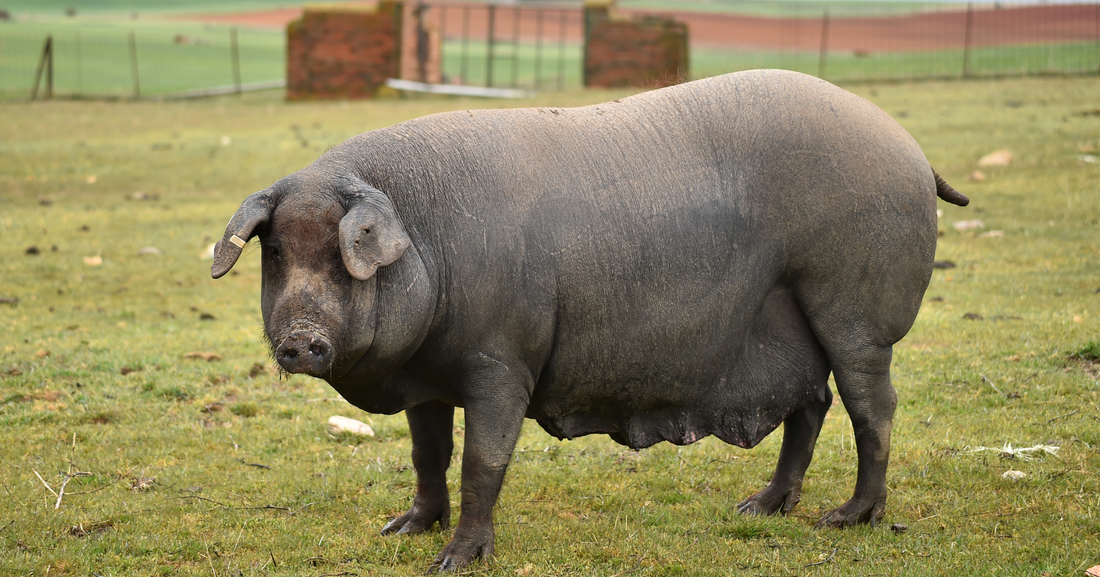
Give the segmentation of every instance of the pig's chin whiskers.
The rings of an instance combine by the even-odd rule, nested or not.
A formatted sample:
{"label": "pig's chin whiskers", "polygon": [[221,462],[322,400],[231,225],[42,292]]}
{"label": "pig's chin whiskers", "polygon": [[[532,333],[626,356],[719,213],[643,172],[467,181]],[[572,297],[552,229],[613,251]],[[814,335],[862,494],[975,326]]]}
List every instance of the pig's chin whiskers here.
{"label": "pig's chin whiskers", "polygon": [[269,356],[272,367],[276,372],[280,381],[288,381],[292,374],[288,372],[278,363],[274,353],[274,348],[269,348]]}
{"label": "pig's chin whiskers", "polygon": [[292,374],[288,372],[280,365],[273,359],[273,365],[278,374],[280,381],[285,381],[289,380]]}

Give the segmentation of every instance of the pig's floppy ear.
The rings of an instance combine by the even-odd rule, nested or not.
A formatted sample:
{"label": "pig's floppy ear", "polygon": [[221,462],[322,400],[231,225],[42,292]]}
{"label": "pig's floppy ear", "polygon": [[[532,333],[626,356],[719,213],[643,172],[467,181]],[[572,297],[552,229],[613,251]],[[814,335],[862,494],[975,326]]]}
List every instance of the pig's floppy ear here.
{"label": "pig's floppy ear", "polygon": [[215,280],[225,275],[235,264],[242,252],[244,246],[253,235],[255,230],[268,222],[274,207],[269,192],[265,190],[252,194],[245,199],[238,210],[229,222],[222,239],[216,243],[214,251],[214,260],[211,271],[212,276]]}
{"label": "pig's floppy ear", "polygon": [[387,266],[398,260],[411,245],[410,241],[391,201],[384,193],[369,187],[362,187],[349,201],[349,209],[339,224],[339,244],[344,265],[353,278],[364,281],[373,276],[379,267]]}

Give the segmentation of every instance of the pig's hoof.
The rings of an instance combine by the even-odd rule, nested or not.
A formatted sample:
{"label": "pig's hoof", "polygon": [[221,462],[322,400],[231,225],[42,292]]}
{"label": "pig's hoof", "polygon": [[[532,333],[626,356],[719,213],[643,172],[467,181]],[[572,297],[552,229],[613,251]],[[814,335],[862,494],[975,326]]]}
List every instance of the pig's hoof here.
{"label": "pig's hoof", "polygon": [[446,506],[439,510],[433,510],[414,505],[409,511],[387,523],[381,530],[382,536],[394,533],[401,534],[414,534],[428,531],[438,521],[442,529],[446,529],[449,524],[450,507]]}
{"label": "pig's hoof", "polygon": [[840,507],[825,514],[814,527],[818,529],[827,527],[842,528],[860,524],[868,524],[875,526],[883,518],[885,510],[885,497],[872,500],[860,500],[853,498]]}
{"label": "pig's hoof", "polygon": [[769,486],[738,504],[737,512],[743,515],[751,515],[755,516],[768,515],[779,513],[784,515],[792,511],[800,500],[800,490],[796,488],[792,489],[780,489]]}
{"label": "pig's hoof", "polygon": [[456,530],[456,535],[452,540],[437,556],[430,567],[428,572],[450,572],[459,570],[477,559],[487,559],[492,556],[493,552],[494,533],[491,529],[487,532],[476,531],[473,535],[458,535]]}

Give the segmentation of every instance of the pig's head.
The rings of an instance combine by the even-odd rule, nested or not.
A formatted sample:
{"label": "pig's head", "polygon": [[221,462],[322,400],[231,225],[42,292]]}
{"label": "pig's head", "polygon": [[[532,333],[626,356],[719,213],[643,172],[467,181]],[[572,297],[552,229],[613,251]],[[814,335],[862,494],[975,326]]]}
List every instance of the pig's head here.
{"label": "pig's head", "polygon": [[[379,370],[403,354],[426,329],[430,297],[425,268],[391,200],[383,193],[352,176],[314,177],[302,171],[246,198],[230,221],[222,239],[216,244],[212,276],[219,279],[233,267],[249,239],[258,235],[262,252],[262,309],[265,333],[279,367],[290,373],[302,373],[334,381],[353,371]],[[380,326],[386,325],[386,332],[380,340]]]}

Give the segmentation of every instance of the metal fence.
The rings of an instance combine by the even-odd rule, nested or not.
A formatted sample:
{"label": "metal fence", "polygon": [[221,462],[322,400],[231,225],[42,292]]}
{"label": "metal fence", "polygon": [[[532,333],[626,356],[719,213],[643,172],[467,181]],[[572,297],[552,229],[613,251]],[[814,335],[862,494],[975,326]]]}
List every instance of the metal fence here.
{"label": "metal fence", "polygon": [[102,23],[78,24],[0,23],[0,97],[9,98],[47,97],[136,98],[237,91],[260,86],[276,86],[285,84],[285,35],[280,31],[184,23],[131,26]]}
{"label": "metal fence", "polygon": [[1005,2],[994,4],[925,3],[900,5],[876,4],[871,15],[850,9],[837,11],[822,3],[784,3],[784,12],[759,14],[681,15],[691,29],[693,54],[692,74],[702,76],[738,69],[768,67],[795,69],[835,81],[1012,76],[1016,75],[1100,73],[1100,3],[1054,4],[1015,4]]}
{"label": "metal fence", "polygon": [[[752,68],[787,68],[840,82],[888,79],[987,77],[1015,75],[1100,73],[1100,2],[1045,4],[1001,2],[996,4],[853,2],[831,5],[826,2],[728,1],[713,3],[716,13],[684,12],[668,14],[689,25],[692,78]],[[70,24],[0,23],[0,97],[30,98],[36,85],[39,98],[52,88],[53,95],[87,97],[141,97],[220,92],[281,84],[285,79],[285,31],[280,28],[265,29],[178,23],[96,23]],[[577,4],[551,4],[541,0],[512,4],[436,2],[417,4],[418,30],[435,30],[416,37],[441,41],[441,67],[445,84],[559,90],[580,87],[584,39],[583,12]],[[629,4],[618,11],[628,16],[655,12],[629,9]]]}
{"label": "metal fence", "polygon": [[[781,68],[801,71],[838,82],[897,79],[996,77],[1018,75],[1100,73],[1100,1],[1070,4],[998,3],[868,2],[831,6],[826,2],[734,1],[714,3],[715,12],[664,13],[688,24],[691,47],[691,76],[696,78],[751,68]],[[580,85],[584,37],[583,14],[577,6],[547,6],[545,2],[505,5],[437,2],[418,5],[419,26],[441,31],[444,81],[457,84],[545,89]],[[621,8],[623,16],[641,16],[654,12]]]}
{"label": "metal fence", "polygon": [[444,81],[457,84],[502,87],[561,90],[581,85],[581,63],[583,48],[583,12],[575,5],[555,5],[542,2],[532,5],[465,4],[447,3],[422,4],[417,12],[421,27],[427,26],[439,31],[442,39],[442,66]]}

